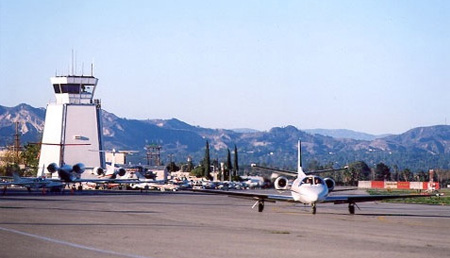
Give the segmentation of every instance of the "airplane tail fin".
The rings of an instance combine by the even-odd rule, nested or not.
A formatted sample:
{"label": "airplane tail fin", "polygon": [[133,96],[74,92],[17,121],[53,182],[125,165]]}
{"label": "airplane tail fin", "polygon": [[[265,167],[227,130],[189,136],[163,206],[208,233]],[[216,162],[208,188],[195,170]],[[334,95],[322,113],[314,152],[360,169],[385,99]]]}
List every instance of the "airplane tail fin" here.
{"label": "airplane tail fin", "polygon": [[21,181],[21,179],[17,172],[13,172],[13,176],[14,182],[16,182],[17,183]]}
{"label": "airplane tail fin", "polygon": [[301,177],[305,177],[306,175],[303,170],[302,167],[302,159],[301,144],[301,140],[298,140],[298,169],[297,171],[298,175],[296,176]]}
{"label": "airplane tail fin", "polygon": [[140,172],[135,172],[135,176],[140,180],[142,180],[146,179],[144,175]]}

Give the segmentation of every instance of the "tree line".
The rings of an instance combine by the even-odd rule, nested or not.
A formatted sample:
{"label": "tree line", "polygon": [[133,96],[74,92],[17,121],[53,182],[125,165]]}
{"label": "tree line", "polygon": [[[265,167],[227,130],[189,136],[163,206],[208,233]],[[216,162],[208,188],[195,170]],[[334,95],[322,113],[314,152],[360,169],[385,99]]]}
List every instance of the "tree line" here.
{"label": "tree line", "polygon": [[[192,159],[188,158],[188,162],[186,164],[182,164],[179,168],[182,172],[190,172],[194,176],[199,177],[203,177],[210,180],[213,178],[211,174],[213,172],[218,173],[218,178],[227,181],[234,181],[239,180],[239,167],[238,150],[236,145],[234,145],[233,160],[231,157],[231,150],[227,147],[227,154],[226,158],[224,162],[220,162],[218,158],[214,159],[211,159],[210,154],[210,150],[209,141],[206,141],[205,148],[204,158],[200,161],[198,165],[194,165]],[[176,172],[169,169],[170,172]]]}
{"label": "tree line", "polygon": [[[431,173],[431,177],[429,171],[421,171],[414,173],[409,168],[400,169],[396,166],[391,167],[381,162],[377,164],[373,167],[369,167],[365,161],[357,161],[349,164],[346,170],[321,174],[324,177],[330,177],[334,179],[338,185],[345,185],[356,186],[359,181],[390,181],[411,182],[415,181],[420,182],[427,182],[431,179],[434,181],[440,183],[441,187],[446,187],[446,185],[450,184],[450,170],[438,169],[433,169],[433,173]],[[314,160],[308,164],[308,171],[320,170],[322,169],[333,168],[332,164],[326,165],[324,166],[320,165],[318,161]]]}
{"label": "tree line", "polygon": [[[348,164],[348,169],[337,172],[332,172],[321,174],[324,177],[330,177],[334,179],[338,185],[345,185],[356,186],[359,181],[421,181],[425,182],[430,180],[430,172],[422,170],[414,173],[409,168],[400,169],[395,165],[391,167],[382,162],[374,165],[374,167],[369,167],[367,163],[363,161],[357,161]],[[177,165],[173,160],[167,166],[168,171],[178,171],[189,172],[194,176],[212,179],[211,172],[217,172],[219,179],[230,180],[239,180],[239,176],[242,174],[239,165],[238,150],[235,144],[233,154],[231,150],[227,148],[226,156],[221,163],[219,158],[211,159],[209,141],[207,140],[205,144],[205,150],[203,159],[196,166],[190,158],[186,164]],[[12,176],[13,171],[17,171],[23,176],[36,176],[39,159],[40,146],[35,144],[27,144],[19,151],[10,149],[5,151],[2,160],[0,167],[0,175],[7,176]],[[450,184],[450,170],[442,169],[434,169],[432,176],[433,181],[440,183],[441,187],[445,187]],[[333,163],[322,165],[318,160],[311,160],[305,167],[305,171],[310,171],[333,168]],[[247,165],[244,170],[248,173],[252,173]]]}
{"label": "tree line", "polygon": [[39,160],[40,145],[34,144],[27,144],[20,150],[16,150],[12,148],[6,149],[3,153],[0,164],[0,175],[5,176],[12,176],[12,172],[18,172],[22,176],[36,176]]}

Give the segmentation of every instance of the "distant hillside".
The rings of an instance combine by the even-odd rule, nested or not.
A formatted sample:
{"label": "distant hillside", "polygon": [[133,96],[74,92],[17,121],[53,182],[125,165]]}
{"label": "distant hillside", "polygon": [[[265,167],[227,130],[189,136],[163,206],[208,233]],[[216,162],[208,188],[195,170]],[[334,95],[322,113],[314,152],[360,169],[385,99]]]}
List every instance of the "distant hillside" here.
{"label": "distant hillside", "polygon": [[14,143],[15,123],[17,120],[19,123],[19,130],[22,135],[20,140],[23,142],[36,141],[39,137],[43,130],[44,126],[45,112],[45,108],[35,108],[29,105],[25,104],[20,104],[14,107],[5,107],[0,105],[0,146],[10,145]]}
{"label": "distant hillside", "polygon": [[130,120],[118,117],[103,110],[103,130],[105,145],[105,149],[129,149],[142,151],[147,144],[156,144],[164,146],[163,150],[167,153],[178,153],[181,155],[188,155],[188,153],[198,151],[204,144],[204,139],[198,133],[194,132],[192,127],[180,121],[174,119],[170,120],[146,120],[142,121],[138,120]]}
{"label": "distant hillside", "polygon": [[370,141],[374,140],[378,138],[386,137],[388,135],[381,135],[379,136],[355,131],[344,129],[306,129],[305,131],[311,134],[318,134],[326,136],[330,136],[334,138],[346,138],[358,140],[363,140]]}
{"label": "distant hillside", "polygon": [[256,133],[261,131],[259,131],[254,129],[246,128],[237,128],[235,129],[230,129],[233,131],[239,133]]}
{"label": "distant hillside", "polygon": [[[281,127],[274,127],[268,131],[211,129],[193,126],[174,118],[167,120],[158,119],[144,120],[139,120],[120,118],[109,112],[103,110],[103,129],[105,145],[105,149],[135,150],[140,152],[129,157],[129,160],[136,163],[146,163],[144,147],[148,144],[157,144],[162,146],[161,159],[167,161],[170,154],[177,162],[185,162],[189,155],[197,165],[203,157],[206,139],[211,147],[211,158],[225,161],[227,149],[233,150],[235,144],[238,148],[240,164],[244,165],[252,163],[257,163],[284,168],[296,168],[296,143],[299,138],[303,143],[303,160],[306,167],[312,163],[324,165],[329,164],[336,166],[342,166],[351,162],[362,160],[371,166],[378,163],[383,162],[391,167],[395,165],[400,169],[407,168],[414,170],[426,170],[430,168],[450,168],[450,126],[444,125],[416,128],[399,135],[394,135],[366,140],[360,139],[371,135],[344,130],[326,130],[302,131],[293,126]],[[45,113],[44,108],[34,108],[25,104],[21,104],[15,107],[8,107],[0,106],[0,145],[13,144],[14,122],[19,120],[22,144],[29,141],[39,141],[43,130]],[[335,131],[335,137],[327,136],[330,131]]]}

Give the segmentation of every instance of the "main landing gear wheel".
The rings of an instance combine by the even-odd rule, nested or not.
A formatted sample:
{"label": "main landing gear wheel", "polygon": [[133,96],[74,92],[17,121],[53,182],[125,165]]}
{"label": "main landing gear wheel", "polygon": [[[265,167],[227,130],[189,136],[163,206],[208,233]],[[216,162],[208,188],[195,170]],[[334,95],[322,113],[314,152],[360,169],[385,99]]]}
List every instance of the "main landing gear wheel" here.
{"label": "main landing gear wheel", "polygon": [[349,211],[349,213],[353,215],[354,213],[355,215],[355,204],[353,203],[349,203],[348,207]]}
{"label": "main landing gear wheel", "polygon": [[264,201],[260,200],[258,203],[258,212],[263,212],[264,208]]}
{"label": "main landing gear wheel", "polygon": [[251,207],[254,208],[257,204],[258,206],[258,212],[263,212],[264,208],[264,200],[259,200]]}

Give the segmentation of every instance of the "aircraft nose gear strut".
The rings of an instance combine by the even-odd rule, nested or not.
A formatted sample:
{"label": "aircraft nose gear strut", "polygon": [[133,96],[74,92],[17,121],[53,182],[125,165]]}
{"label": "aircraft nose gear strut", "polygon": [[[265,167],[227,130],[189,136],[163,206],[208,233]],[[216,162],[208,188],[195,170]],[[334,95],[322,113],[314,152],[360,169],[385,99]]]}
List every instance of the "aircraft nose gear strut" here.
{"label": "aircraft nose gear strut", "polygon": [[264,200],[262,199],[258,199],[252,207],[252,209],[256,207],[257,204],[258,206],[258,212],[263,212],[264,208]]}
{"label": "aircraft nose gear strut", "polygon": [[316,208],[317,210],[316,203],[313,203],[311,206],[311,212],[312,214],[316,214]]}

